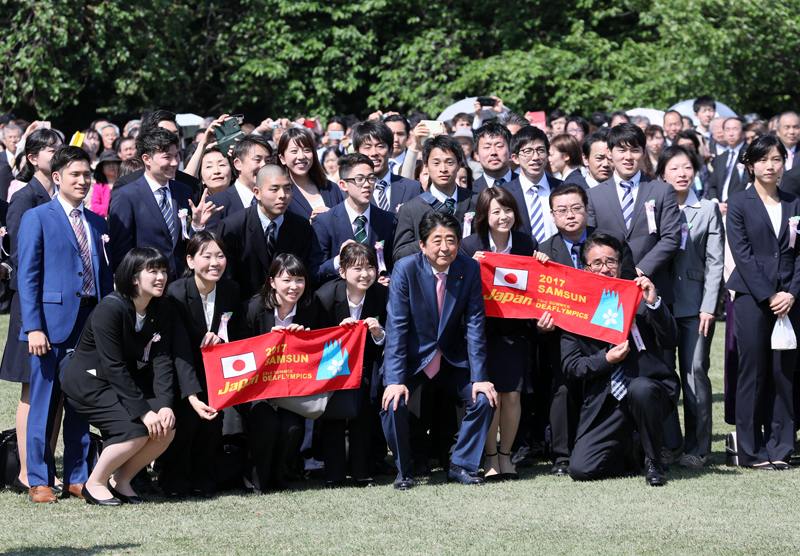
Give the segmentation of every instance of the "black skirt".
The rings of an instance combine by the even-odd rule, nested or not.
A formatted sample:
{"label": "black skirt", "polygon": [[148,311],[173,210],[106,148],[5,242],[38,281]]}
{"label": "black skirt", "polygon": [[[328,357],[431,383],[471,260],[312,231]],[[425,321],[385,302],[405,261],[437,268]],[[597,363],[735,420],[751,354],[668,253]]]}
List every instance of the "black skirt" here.
{"label": "black skirt", "polygon": [[505,393],[517,391],[527,393],[531,392],[529,365],[529,352],[527,339],[521,333],[515,333],[508,336],[497,336],[487,338],[487,368],[490,379],[497,392]]}
{"label": "black skirt", "polygon": [[[119,401],[109,407],[98,407],[84,405],[70,398],[68,401],[78,415],[90,424],[100,430],[104,446],[142,437],[150,436],[148,430],[139,417],[132,417]],[[160,409],[155,399],[146,399],[152,411],[157,413]]]}
{"label": "black skirt", "polygon": [[30,383],[31,370],[30,359],[27,342],[18,339],[22,328],[21,306],[18,293],[13,291],[13,296],[11,301],[9,326],[7,340],[0,367],[0,379],[11,382],[22,383]]}

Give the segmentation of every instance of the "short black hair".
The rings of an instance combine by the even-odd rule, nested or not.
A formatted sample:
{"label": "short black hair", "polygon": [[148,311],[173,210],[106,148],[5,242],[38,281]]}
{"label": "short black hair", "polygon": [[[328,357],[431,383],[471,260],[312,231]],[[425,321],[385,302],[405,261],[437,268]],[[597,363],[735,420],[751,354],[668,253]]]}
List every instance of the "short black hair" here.
{"label": "short black hair", "polygon": [[586,119],[580,116],[571,116],[568,120],[565,129],[571,123],[577,123],[582,129],[585,135],[589,133],[589,127],[590,129],[589,123]]}
{"label": "short black hair", "polygon": [[339,172],[340,178],[349,178],[354,168],[358,165],[367,165],[374,170],[374,162],[367,156],[360,153],[345,154],[339,158]]}
{"label": "short black hair", "polygon": [[607,144],[608,128],[604,128],[599,128],[586,136],[582,145],[582,153],[588,160],[591,155],[591,150],[593,143],[602,142]]}
{"label": "short black hair", "polygon": [[630,123],[630,118],[626,112],[627,111],[621,110],[616,110],[618,111],[613,111],[609,116],[609,124],[612,122],[615,117],[620,116],[624,118],[627,123]]}
{"label": "short black hair", "polygon": [[401,122],[404,124],[407,134],[410,134],[411,126],[408,120],[404,117],[398,114],[394,114],[385,118],[383,121],[387,124],[391,122]]}
{"label": "short black hair", "polygon": [[699,95],[695,100],[693,104],[693,110],[696,114],[703,107],[707,106],[712,108],[712,109],[716,110],[716,103],[714,98],[710,95]]}
{"label": "short black hair", "polygon": [[341,125],[344,129],[345,130],[346,130],[348,126],[346,124],[343,118],[338,116],[334,116],[330,118],[329,118],[326,123],[326,128],[332,124],[333,123]]}
{"label": "short black hair", "polygon": [[275,291],[270,284],[270,280],[279,276],[285,272],[290,276],[301,277],[305,278],[305,287],[303,293],[297,302],[297,306],[301,307],[305,307],[309,306],[313,297],[312,290],[307,270],[305,265],[301,259],[292,253],[282,253],[275,256],[270,267],[267,279],[264,285],[259,292],[254,296],[260,300],[261,306],[268,309],[274,309],[279,306]]}
{"label": "short black hair", "polygon": [[750,171],[753,176],[752,167],[757,161],[766,156],[773,147],[777,148],[779,153],[785,161],[787,157],[787,150],[777,135],[769,134],[765,134],[753,140],[747,149],[740,149],[739,158],[738,162],[744,164]]}
{"label": "short black hair", "polygon": [[354,148],[357,152],[361,145],[366,139],[371,138],[376,139],[384,143],[391,149],[394,138],[392,130],[383,122],[378,120],[367,120],[352,127],[353,143]]}
{"label": "short black hair", "polygon": [[[464,157],[460,142],[454,137],[443,134],[441,134],[426,141],[423,147],[422,154],[422,161],[427,166],[429,157],[433,149],[437,148],[445,152],[450,152],[456,157],[457,165],[460,166],[463,162]],[[505,129],[503,126],[499,126]]]}
{"label": "short black hair", "polygon": [[589,120],[591,124],[598,128],[600,128],[609,123],[608,114],[604,111],[597,111],[592,113]]}
{"label": "short black hair", "polygon": [[140,158],[146,154],[151,157],[158,152],[168,152],[170,147],[174,145],[176,148],[180,149],[180,140],[178,136],[163,128],[157,127],[152,127],[142,130],[136,138],[136,148]]}
{"label": "short black hair", "polygon": [[451,214],[434,210],[429,210],[423,216],[419,225],[419,237],[424,244],[436,227],[444,227],[453,231],[460,242],[462,233],[461,226],[456,218]]}
{"label": "short black hair", "polygon": [[668,114],[673,113],[678,114],[682,121],[683,116],[681,113],[676,110],[672,109],[665,112],[664,116],[664,120]]}
{"label": "short black hair", "polygon": [[549,121],[551,122],[554,120],[562,118],[568,119],[569,115],[563,109],[557,108],[550,112],[549,117]]}
{"label": "short black hair", "polygon": [[[216,243],[227,258],[227,249],[221,237],[210,230],[206,229],[199,232],[194,232],[186,245],[185,256],[194,258],[197,254],[202,252],[211,242]],[[183,276],[186,277],[194,276],[194,270],[190,268],[187,263]]]}
{"label": "short black hair", "polygon": [[700,171],[701,165],[697,155],[695,152],[690,152],[686,147],[680,146],[675,143],[675,144],[665,148],[660,154],[655,171],[655,176],[661,179],[663,179],[666,166],[669,162],[672,159],[679,156],[687,156],[691,162],[696,175]]}
{"label": "short black hair", "polygon": [[169,121],[174,122],[180,133],[180,127],[177,123],[176,114],[167,110],[159,109],[154,111],[150,112],[143,116],[141,125],[140,126],[140,134],[150,128],[158,127],[158,124],[163,121]]}
{"label": "short black hair", "polygon": [[527,119],[520,115],[516,113],[512,112],[508,112],[498,118],[504,126],[512,125],[516,125],[520,127],[526,127],[531,125]]}
{"label": "short black hair", "polygon": [[615,251],[616,257],[620,265],[622,261],[622,245],[618,239],[610,235],[600,232],[594,232],[585,239],[581,247],[580,254],[582,264],[586,269],[588,261],[587,259],[589,250],[597,246],[605,246],[610,247]]}
{"label": "short black hair", "polygon": [[167,257],[159,250],[153,247],[134,247],[125,256],[118,268],[114,276],[115,290],[120,296],[129,301],[132,301],[138,296],[135,285],[132,283],[143,270],[149,270],[153,269],[164,270],[169,274],[169,263]]}
{"label": "short black hair", "polygon": [[464,112],[460,112],[453,117],[451,121],[453,126],[455,126],[458,121],[465,121],[471,124],[473,120],[473,118],[468,114]]}
{"label": "short black hair", "polygon": [[372,249],[366,244],[351,242],[344,246],[341,251],[340,258],[340,268],[346,270],[360,263],[366,263],[377,270],[378,265],[376,256]]}
{"label": "short black hair", "polygon": [[60,173],[62,169],[66,168],[70,163],[77,161],[84,161],[91,167],[91,159],[88,153],[80,147],[72,146],[65,146],[56,151],[53,156],[50,163],[51,171]]}
{"label": "short black hair", "polygon": [[510,146],[511,153],[518,155],[521,149],[527,144],[533,141],[539,140],[543,142],[546,150],[549,152],[550,147],[550,143],[545,132],[537,127],[535,126],[526,126],[519,130],[512,138]]}
{"label": "short black hair", "polygon": [[611,128],[608,134],[607,141],[609,150],[613,150],[613,148],[623,148],[624,146],[633,147],[639,147],[646,150],[646,137],[642,129],[634,124],[630,123],[623,123]]}
{"label": "short black hair", "polygon": [[733,117],[726,118],[723,123],[723,129],[727,123],[732,120],[738,121],[742,127],[743,132],[744,130],[745,124],[741,118],[737,116],[733,116]]}
{"label": "short black hair", "polygon": [[554,198],[572,194],[576,194],[580,196],[584,206],[588,206],[588,196],[585,189],[577,184],[569,183],[565,183],[560,186],[556,187],[551,193],[549,197],[549,205],[552,211],[554,204]]}
{"label": "short black hair", "polygon": [[17,120],[16,116],[13,113],[9,112],[1,115],[0,116],[0,125],[8,125],[10,121],[15,121]]}
{"label": "short black hair", "polygon": [[[269,142],[262,136],[250,134],[235,143],[230,160],[238,159],[243,161],[246,156],[257,146],[263,147],[267,152],[270,159],[274,151],[273,150]],[[224,157],[227,153],[223,153]]]}
{"label": "short black hair", "polygon": [[478,129],[474,131],[473,138],[475,148],[477,151],[481,139],[485,137],[502,137],[510,147],[512,136],[510,132],[503,124],[496,121],[489,121],[480,126]]}
{"label": "short black hair", "polygon": [[690,130],[683,130],[678,133],[675,139],[674,145],[678,143],[680,139],[687,139],[691,141],[694,146],[695,152],[698,153],[700,152],[700,140],[697,132],[689,129]]}

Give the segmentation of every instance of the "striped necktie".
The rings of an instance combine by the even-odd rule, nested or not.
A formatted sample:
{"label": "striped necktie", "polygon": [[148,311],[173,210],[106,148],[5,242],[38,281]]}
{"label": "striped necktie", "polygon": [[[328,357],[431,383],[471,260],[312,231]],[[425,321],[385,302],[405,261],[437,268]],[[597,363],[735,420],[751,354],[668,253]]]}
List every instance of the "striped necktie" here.
{"label": "striped necktie", "polygon": [[251,201],[250,206],[252,206],[257,205],[258,201],[255,196],[254,196]]}
{"label": "striped necktie", "polygon": [[169,201],[168,193],[168,188],[164,186],[158,189],[161,194],[160,209],[168,228],[172,243],[175,243],[175,234],[173,210]]}
{"label": "striped necktie", "polygon": [[506,182],[505,178],[500,178],[496,180],[495,180],[493,185],[496,186],[503,186]]}
{"label": "striped necktie", "polygon": [[455,210],[456,204],[455,200],[451,198],[449,198],[445,201],[444,205],[447,209],[451,215],[455,214]]}
{"label": "striped necktie", "polygon": [[621,401],[627,393],[626,378],[622,369],[620,364],[612,374],[611,379],[611,393],[617,400]]}
{"label": "striped necktie", "polygon": [[277,228],[276,222],[271,221],[268,226],[265,233],[267,249],[267,258],[271,263],[275,253],[276,249],[276,241],[275,236]]}
{"label": "striped necktie", "polygon": [[376,185],[377,197],[377,203],[379,208],[388,212],[389,208],[389,199],[386,193],[386,189],[388,186],[387,182],[383,180],[379,180]]}
{"label": "striped necktie", "polygon": [[539,244],[543,243],[546,239],[545,234],[545,221],[538,194],[539,186],[535,184],[527,191],[531,198],[529,210],[531,225],[532,236],[536,239]]}
{"label": "striped necktie", "polygon": [[572,245],[571,250],[576,257],[575,262],[575,268],[581,270],[583,269],[580,256],[580,252],[582,243],[576,243]]}
{"label": "striped necktie", "polygon": [[634,183],[630,181],[621,181],[620,186],[625,190],[622,201],[622,210],[626,227],[626,229],[630,229],[632,215],[633,211],[634,201],[632,193]]}
{"label": "striped necktie", "polygon": [[366,243],[367,239],[367,234],[366,229],[367,219],[364,215],[360,215],[355,219],[356,229],[354,234],[354,238],[357,243]]}
{"label": "striped necktie", "polygon": [[88,241],[85,228],[81,219],[81,211],[78,209],[73,209],[70,214],[71,222],[78,244],[83,267],[82,286],[82,291],[84,295],[91,296],[95,296],[95,289],[91,261],[91,256],[88,245]]}

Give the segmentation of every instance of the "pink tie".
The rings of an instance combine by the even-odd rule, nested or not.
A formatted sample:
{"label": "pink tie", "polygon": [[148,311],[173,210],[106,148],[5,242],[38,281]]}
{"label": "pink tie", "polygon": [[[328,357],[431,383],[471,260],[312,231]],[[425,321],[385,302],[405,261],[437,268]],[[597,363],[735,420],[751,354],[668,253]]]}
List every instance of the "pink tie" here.
{"label": "pink tie", "polygon": [[[438,273],[434,275],[437,277],[436,291],[439,316],[441,316],[444,298],[446,278],[448,276],[444,273]],[[428,377],[432,378],[437,374],[440,369],[441,352],[438,348],[433,357],[423,370]]]}
{"label": "pink tie", "polygon": [[785,170],[791,170],[793,166],[793,160],[795,153],[794,151],[788,150],[787,155],[788,153],[788,156]]}

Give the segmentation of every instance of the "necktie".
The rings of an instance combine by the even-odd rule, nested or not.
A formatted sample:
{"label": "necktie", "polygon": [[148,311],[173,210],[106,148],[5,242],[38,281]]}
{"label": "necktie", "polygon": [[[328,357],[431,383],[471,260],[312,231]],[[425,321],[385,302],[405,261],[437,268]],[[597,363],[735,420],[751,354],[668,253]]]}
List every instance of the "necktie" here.
{"label": "necktie", "polygon": [[580,256],[580,252],[582,244],[580,243],[574,243],[571,248],[571,252],[576,256],[575,263],[575,268],[581,270],[583,269]]}
{"label": "necktie", "polygon": [[357,243],[366,243],[367,239],[367,235],[366,228],[367,220],[365,216],[361,215],[355,219],[356,227],[354,238]]}
{"label": "necktie", "polygon": [[255,195],[251,201],[250,206],[252,206],[257,205],[258,201],[256,200]]}
{"label": "necktie", "polygon": [[91,259],[85,228],[80,218],[81,212],[79,209],[73,209],[70,214],[71,222],[76,238],[78,244],[83,267],[83,274],[82,293],[88,296],[93,296],[95,292],[92,270]]}
{"label": "necktie", "polygon": [[174,244],[175,240],[175,235],[173,211],[167,194],[168,188],[166,186],[159,188],[161,194],[160,209],[168,227],[171,239]]}
{"label": "necktie", "polygon": [[399,173],[395,171],[398,166],[398,165],[397,161],[393,160],[392,159],[389,163],[390,168],[389,172],[392,174],[396,174]]}
{"label": "necktie", "polygon": [[506,182],[505,178],[500,178],[494,181],[494,186],[501,186],[505,184]]}
{"label": "necktie", "polygon": [[729,148],[728,155],[729,157],[727,162],[722,196],[723,202],[726,202],[728,195],[729,186],[732,174],[732,171],[735,165],[736,157],[736,152]]}
{"label": "necktie", "polygon": [[384,210],[389,210],[389,200],[386,194],[386,187],[389,185],[383,180],[379,180],[376,185],[377,195],[377,201],[378,207]]}
{"label": "necktie", "polygon": [[456,203],[454,199],[450,198],[448,198],[445,202],[444,204],[450,213],[450,214],[454,214],[455,213],[455,209]]}
{"label": "necktie", "polygon": [[620,186],[625,190],[622,201],[622,210],[626,227],[626,229],[630,229],[631,220],[633,209],[634,201],[632,193],[633,183],[629,181],[621,181]]}
{"label": "necktie", "polygon": [[546,240],[545,233],[545,224],[544,217],[538,194],[539,185],[535,185],[528,190],[528,191],[531,196],[529,213],[530,213],[531,228],[532,234],[539,244],[540,244]]}
{"label": "necktie", "polygon": [[787,150],[787,162],[786,160],[785,170],[789,170],[792,169],[793,165],[793,160],[795,155],[795,151],[789,150]]}
{"label": "necktie", "polygon": [[622,369],[621,365],[612,373],[611,380],[611,393],[616,399],[621,401],[627,393],[626,378]]}
{"label": "necktie", "polygon": [[[438,309],[439,317],[441,317],[442,310],[445,291],[445,286],[447,275],[444,273],[438,273],[434,275],[437,279],[436,289]],[[441,352],[438,347],[433,357],[423,370],[428,377],[432,378],[437,374],[440,369],[441,356]]]}
{"label": "necktie", "polygon": [[267,259],[271,262],[274,256],[276,249],[276,242],[275,237],[277,226],[274,221],[268,225],[265,236],[266,237],[267,255]]}

